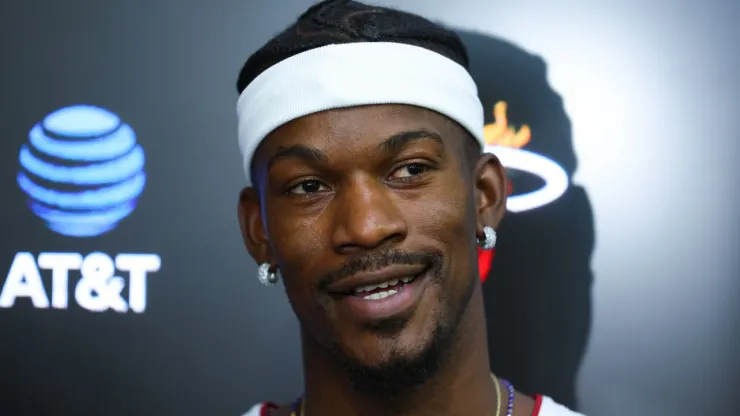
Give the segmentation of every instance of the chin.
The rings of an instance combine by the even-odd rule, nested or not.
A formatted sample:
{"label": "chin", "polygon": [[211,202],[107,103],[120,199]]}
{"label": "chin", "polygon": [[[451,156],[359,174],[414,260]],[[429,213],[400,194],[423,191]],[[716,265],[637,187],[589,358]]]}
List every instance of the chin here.
{"label": "chin", "polygon": [[[449,325],[445,325],[436,320],[432,320],[420,327],[408,324],[398,331],[397,322],[386,322],[378,326],[374,331],[369,328],[361,333],[344,338],[347,342],[340,343],[335,346],[334,356],[338,358],[348,374],[353,388],[365,394],[391,397],[423,384],[436,373],[450,346],[452,339],[452,331]],[[397,330],[394,334],[390,332],[393,328]]]}
{"label": "chin", "polygon": [[429,349],[433,348],[433,344],[432,335],[421,338],[401,340],[401,338],[388,338],[380,336],[371,336],[363,338],[375,338],[369,339],[361,345],[357,343],[342,349],[346,358],[356,363],[357,365],[370,368],[380,368],[394,365],[394,363],[413,362],[418,361]]}

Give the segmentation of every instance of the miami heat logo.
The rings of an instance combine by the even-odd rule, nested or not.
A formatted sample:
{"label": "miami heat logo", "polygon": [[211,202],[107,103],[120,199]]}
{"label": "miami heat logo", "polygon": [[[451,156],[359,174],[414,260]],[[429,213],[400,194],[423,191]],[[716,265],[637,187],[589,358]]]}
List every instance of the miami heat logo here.
{"label": "miami heat logo", "polygon": [[[485,152],[495,154],[507,171],[508,179],[508,189],[507,210],[513,212],[521,212],[541,207],[554,201],[564,194],[568,187],[569,183],[568,175],[562,167],[550,159],[538,154],[522,149],[531,141],[531,131],[528,125],[522,125],[518,130],[508,125],[507,108],[507,103],[502,101],[495,104],[493,111],[494,122],[484,126]],[[478,260],[481,281],[485,281],[488,275],[494,255],[494,251],[485,251],[478,249]],[[512,185],[516,179],[518,186]]]}
{"label": "miami heat logo", "polygon": [[[536,153],[522,149],[531,141],[531,129],[526,125],[521,126],[518,130],[508,125],[507,110],[507,102],[500,101],[493,108],[494,122],[484,126],[484,136],[486,144],[485,151],[496,155],[506,169],[509,176],[509,195],[507,201],[507,210],[514,212],[521,212],[537,208],[555,201],[567,190],[569,183],[568,175],[562,167],[550,159]],[[519,187],[511,185],[518,182]]]}

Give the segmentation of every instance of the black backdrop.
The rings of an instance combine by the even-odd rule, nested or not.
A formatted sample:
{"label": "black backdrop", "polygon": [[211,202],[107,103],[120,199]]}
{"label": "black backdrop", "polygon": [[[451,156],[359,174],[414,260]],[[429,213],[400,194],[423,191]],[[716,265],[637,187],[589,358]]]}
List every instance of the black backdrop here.
{"label": "black backdrop", "polygon": [[[78,305],[75,292],[81,272],[69,272],[67,309],[37,309],[28,298],[18,298],[12,307],[0,307],[1,415],[193,415],[240,414],[258,400],[288,400],[301,392],[297,324],[281,291],[258,286],[254,265],[243,250],[236,223],[236,197],[243,183],[236,143],[234,82],[238,69],[249,54],[311,3],[307,0],[206,3],[35,1],[0,7],[2,141],[0,145],[0,269],[10,271],[17,253],[59,253],[152,254],[161,259],[161,268],[147,277],[145,312],[92,312]],[[485,286],[494,370],[511,380],[522,390],[544,392],[591,415],[634,415],[728,414],[738,373],[738,244],[737,117],[737,8],[730,1],[663,3],[561,1],[551,4],[458,1],[452,9],[448,3],[407,0],[397,4],[459,28],[471,51],[473,68],[486,109],[506,100],[511,124],[531,126],[532,136],[524,150],[549,158],[563,168],[570,180],[566,193],[547,205],[509,215],[502,224],[496,258]],[[18,187],[19,155],[33,127],[54,111],[80,103],[106,109],[131,126],[144,153],[147,182],[134,211],[109,233],[81,239],[50,230],[29,208],[27,195]],[[532,191],[543,184],[521,172],[511,177],[514,193]],[[52,300],[52,271],[40,270],[46,296]],[[125,296],[130,286],[128,273],[119,271],[124,287]]]}

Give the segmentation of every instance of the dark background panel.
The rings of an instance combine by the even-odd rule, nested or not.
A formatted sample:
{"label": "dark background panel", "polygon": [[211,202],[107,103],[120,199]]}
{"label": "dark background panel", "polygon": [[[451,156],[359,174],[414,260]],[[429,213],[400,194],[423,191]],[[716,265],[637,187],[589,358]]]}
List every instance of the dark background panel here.
{"label": "dark background panel", "polygon": [[[199,2],[156,1],[100,2],[35,0],[0,6],[0,136],[0,285],[18,253],[141,253],[159,254],[162,268],[149,276],[145,313],[92,313],[75,304],[74,291],[81,274],[70,271],[69,309],[35,309],[26,298],[0,310],[0,415],[238,415],[259,400],[288,401],[302,392],[298,325],[280,287],[267,290],[256,281],[256,267],[243,248],[236,219],[237,195],[244,182],[236,139],[236,74],[247,56],[311,4],[310,0]],[[539,209],[508,215],[501,227],[496,258],[485,286],[493,369],[523,390],[544,392],[591,415],[729,414],[740,368],[734,346],[740,339],[738,238],[737,119],[740,54],[735,46],[740,8],[731,1],[689,2],[595,2],[568,0],[555,3],[403,0],[393,3],[459,29],[471,52],[472,70],[487,110],[498,100],[507,100],[512,123],[532,126],[531,150],[557,161],[568,172],[572,185],[560,199]],[[104,107],[132,126],[146,155],[147,184],[134,212],[109,233],[91,238],[70,238],[53,233],[27,208],[26,196],[17,188],[18,154],[32,126],[53,111],[76,103]],[[50,297],[51,271],[41,271]]]}

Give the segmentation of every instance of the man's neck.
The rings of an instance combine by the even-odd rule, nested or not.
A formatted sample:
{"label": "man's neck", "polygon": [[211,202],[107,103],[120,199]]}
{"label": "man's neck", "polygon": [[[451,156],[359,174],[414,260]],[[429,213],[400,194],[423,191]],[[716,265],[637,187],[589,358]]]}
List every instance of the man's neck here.
{"label": "man's neck", "polygon": [[[325,349],[305,336],[303,344],[305,385],[305,416],[319,415],[324,416],[354,415],[358,416],[386,414],[414,416],[419,415],[495,415],[496,399],[495,386],[490,375],[483,300],[480,285],[475,291],[466,310],[462,316],[451,347],[436,373],[422,385],[407,394],[403,392],[398,398],[381,399],[361,394],[351,388],[348,376],[327,353]],[[506,397],[506,392],[502,391],[502,402]]]}

